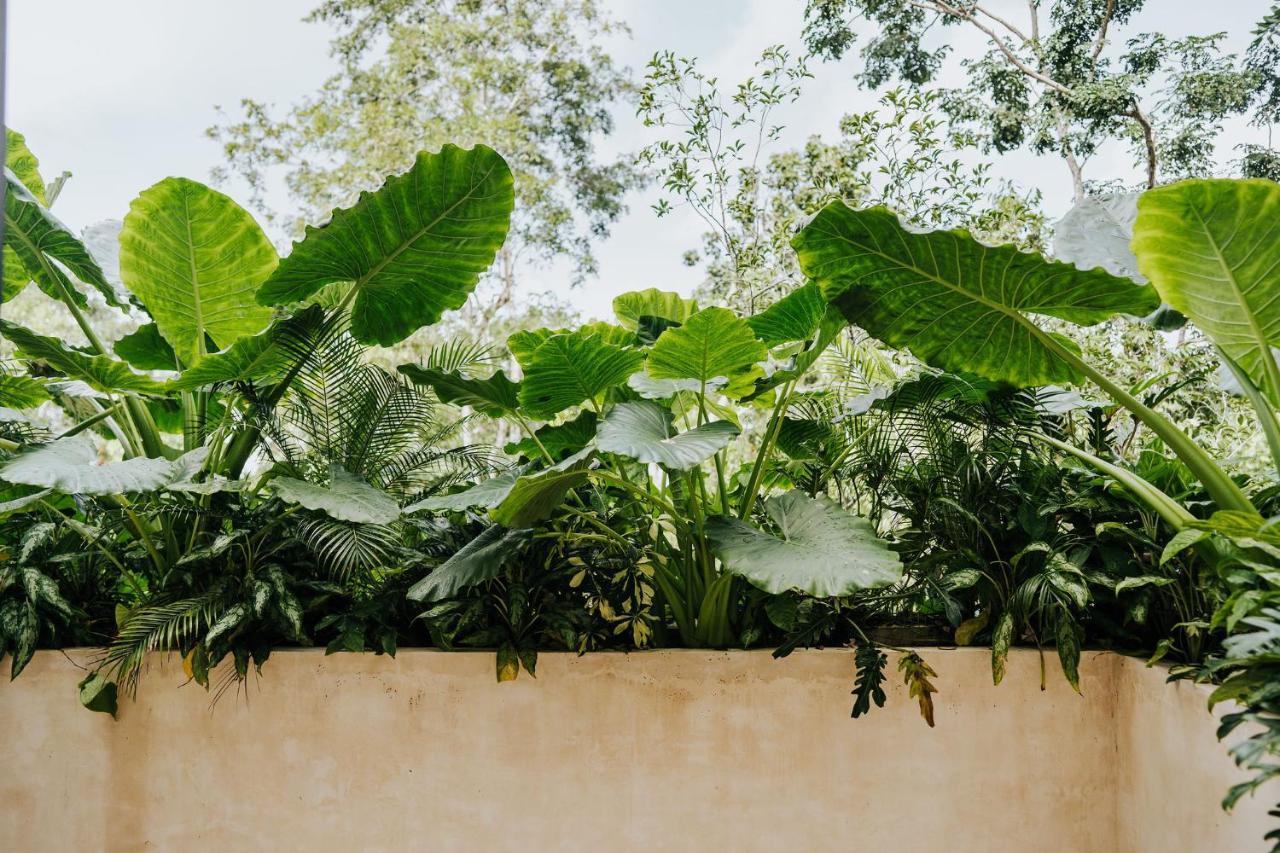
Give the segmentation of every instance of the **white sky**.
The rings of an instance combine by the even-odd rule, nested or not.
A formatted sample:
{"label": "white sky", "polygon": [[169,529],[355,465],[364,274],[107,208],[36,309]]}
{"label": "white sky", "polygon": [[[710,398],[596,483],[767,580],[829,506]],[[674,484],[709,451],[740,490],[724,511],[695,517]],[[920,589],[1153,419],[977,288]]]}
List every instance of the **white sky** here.
{"label": "white sky", "polygon": [[[202,131],[216,121],[215,104],[234,109],[242,96],[265,100],[282,108],[315,89],[334,69],[327,49],[329,30],[300,20],[318,0],[9,0],[7,124],[25,134],[48,180],[64,169],[74,173],[54,209],[74,229],[108,218],[121,218],[136,193],[169,174],[206,180],[219,159],[218,148]],[[605,0],[632,28],[632,37],[610,46],[617,61],[639,70],[657,49],[695,56],[729,88],[748,73],[763,47],[784,42],[799,51],[804,0]],[[527,287],[567,294],[586,316],[606,316],[614,294],[653,285],[686,292],[697,284],[698,272],[681,264],[681,253],[699,245],[700,222],[688,211],[657,220],[650,210],[655,191],[631,197],[629,211],[598,250],[600,275],[570,293],[566,270],[555,266],[532,273]],[[811,133],[832,134],[842,113],[871,108],[876,95],[857,89],[851,78],[857,66],[856,51],[839,64],[814,63],[803,99],[778,115],[787,128],[778,149],[800,146]],[[1173,35],[1228,30],[1230,50],[1243,50],[1251,28],[1270,6],[1272,0],[1151,0],[1137,26]],[[1047,210],[1056,217],[1070,204],[1070,186],[1065,168],[1055,160],[1019,155],[1001,159],[995,175],[1043,189]],[[650,137],[625,107],[618,115],[618,132],[605,152],[635,151]],[[1129,153],[1115,149],[1087,168],[1090,179],[1129,173]],[[1235,121],[1228,126],[1224,147],[1266,140],[1263,132]],[[1025,14],[1024,0],[992,0],[1014,17]],[[287,198],[271,199],[277,211],[292,208]],[[953,28],[949,38],[970,38],[962,28]]]}

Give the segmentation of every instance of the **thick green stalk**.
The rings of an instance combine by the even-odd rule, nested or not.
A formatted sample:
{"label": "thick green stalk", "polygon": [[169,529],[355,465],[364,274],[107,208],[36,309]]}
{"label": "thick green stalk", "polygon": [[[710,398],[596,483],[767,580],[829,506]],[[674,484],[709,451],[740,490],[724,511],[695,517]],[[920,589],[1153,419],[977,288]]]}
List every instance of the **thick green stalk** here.
{"label": "thick green stalk", "polygon": [[739,512],[739,518],[745,521],[748,517],[754,505],[763,475],[765,464],[780,433],[782,419],[789,402],[795,383],[795,379],[784,385],[767,426],[765,435],[758,451],[747,486],[742,506]]}

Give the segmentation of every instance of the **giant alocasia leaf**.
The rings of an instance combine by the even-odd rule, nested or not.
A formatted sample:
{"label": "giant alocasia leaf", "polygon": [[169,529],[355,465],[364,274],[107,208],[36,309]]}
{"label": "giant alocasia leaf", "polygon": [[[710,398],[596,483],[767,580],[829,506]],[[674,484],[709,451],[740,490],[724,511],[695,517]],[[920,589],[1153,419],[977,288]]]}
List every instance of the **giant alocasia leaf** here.
{"label": "giant alocasia leaf", "polygon": [[1046,315],[1087,326],[1119,314],[1146,316],[1160,304],[1153,289],[1097,269],[1087,271],[1006,245],[993,247],[977,241],[964,230],[919,232],[904,226],[893,213],[883,207],[855,211],[838,200],[825,206],[792,240],[803,272],[821,286],[824,296],[841,310],[846,318],[892,346],[905,346],[929,364],[954,372],[967,372],[1021,386],[1066,383],[1078,378],[1072,364],[1061,355],[1074,347],[1068,340],[1040,329],[1030,315]]}
{"label": "giant alocasia leaf", "polygon": [[0,467],[0,478],[7,482],[49,488],[69,494],[102,495],[152,491],[191,476],[203,462],[208,448],[199,448],[175,460],[139,457],[117,462],[98,464],[98,453],[94,439],[88,434],[82,433],[21,453]]}
{"label": "giant alocasia leaf", "polygon": [[747,318],[746,322],[759,338],[771,347],[783,343],[809,340],[817,330],[828,307],[827,303],[819,287],[812,281],[793,291],[760,313]]}
{"label": "giant alocasia leaf", "polygon": [[124,391],[146,394],[163,394],[164,386],[147,375],[135,373],[128,364],[108,356],[93,355],[69,348],[59,339],[40,335],[26,328],[5,320],[0,320],[0,334],[12,342],[23,355],[30,359],[44,362],[57,371],[71,378],[85,382],[98,391],[109,393]]}
{"label": "giant alocasia leaf", "polygon": [[852,515],[825,497],[811,498],[797,490],[763,500],[764,507],[779,529],[781,536],[764,533],[735,518],[715,515],[707,520],[706,535],[712,547],[729,571],[745,578],[758,587],[774,594],[796,589],[820,597],[838,596],[895,582],[903,575],[901,562],[867,520]]}
{"label": "giant alocasia leaf", "polygon": [[268,324],[272,311],[256,302],[255,292],[277,266],[275,249],[252,216],[227,196],[200,183],[182,178],[167,178],[140,193],[131,204],[119,238],[121,275],[126,287],[145,305],[163,335],[186,366],[196,366],[206,352],[206,335],[218,350],[229,346],[240,337],[256,333]]}
{"label": "giant alocasia leaf", "polygon": [[642,366],[644,358],[640,352],[608,343],[597,333],[580,331],[551,335],[529,355],[519,393],[519,400],[522,410],[533,418],[548,419],[571,407],[596,398],[606,390],[625,383],[628,377]]}
{"label": "giant alocasia leaf", "polygon": [[570,490],[586,483],[589,470],[594,460],[595,448],[587,448],[543,470],[520,476],[502,501],[490,510],[490,519],[508,528],[527,528],[550,516],[565,499]]}
{"label": "giant alocasia leaf", "polygon": [[351,306],[351,332],[360,342],[392,345],[423,326],[436,322],[444,311],[461,307],[483,273],[488,269],[505,239],[514,202],[512,176],[504,160],[494,150],[481,145],[469,150],[446,144],[438,153],[420,152],[409,172],[389,178],[379,191],[363,194],[352,208],[336,210],[327,224],[308,230],[257,295],[264,306],[300,302],[332,282],[351,282],[345,301]]}
{"label": "giant alocasia leaf", "polygon": [[267,328],[256,334],[242,337],[226,349],[206,355],[197,365],[184,371],[181,376],[169,385],[175,390],[191,390],[216,384],[272,379],[304,361],[318,335],[324,337],[333,331],[331,318],[327,320],[324,310],[319,305],[311,305],[293,315],[275,320]]}
{"label": "giant alocasia leaf", "polygon": [[1164,300],[1189,318],[1280,407],[1280,373],[1272,348],[1280,345],[1280,185],[1268,180],[1190,180],[1149,191],[1140,196],[1132,246],[1141,272],[1149,278]]}
{"label": "giant alocasia leaf", "polygon": [[657,463],[674,470],[687,470],[711,458],[739,434],[739,430],[734,424],[724,421],[711,422],[681,433],[673,429],[671,413],[668,409],[655,403],[644,401],[617,404],[599,426],[595,442],[601,451],[624,455],[645,463]]}
{"label": "giant alocasia leaf", "polygon": [[683,324],[690,316],[698,311],[698,306],[695,300],[682,297],[677,293],[650,288],[645,290],[628,292],[619,295],[612,301],[612,307],[620,325],[630,331],[637,331],[642,317],[654,317],[675,324]]}
{"label": "giant alocasia leaf", "polygon": [[[47,204],[44,182],[39,172],[38,160],[28,147],[22,134],[6,127],[6,148],[5,165],[40,204]],[[5,246],[3,252],[4,277],[2,301],[9,301],[21,292],[31,277],[17,255],[11,248]]]}
{"label": "giant alocasia leaf", "polygon": [[323,485],[288,477],[277,477],[271,480],[271,485],[282,500],[324,513],[332,518],[343,521],[385,525],[396,521],[400,515],[399,506],[390,496],[356,476],[336,465],[331,467],[329,485]]}
{"label": "giant alocasia leaf", "polygon": [[721,377],[729,381],[723,392],[734,397],[751,390],[750,377],[755,371],[757,363],[765,359],[768,353],[765,344],[760,341],[747,323],[726,308],[710,307],[691,315],[683,325],[665,330],[654,344],[647,360],[647,374],[654,379],[691,379],[704,384]]}

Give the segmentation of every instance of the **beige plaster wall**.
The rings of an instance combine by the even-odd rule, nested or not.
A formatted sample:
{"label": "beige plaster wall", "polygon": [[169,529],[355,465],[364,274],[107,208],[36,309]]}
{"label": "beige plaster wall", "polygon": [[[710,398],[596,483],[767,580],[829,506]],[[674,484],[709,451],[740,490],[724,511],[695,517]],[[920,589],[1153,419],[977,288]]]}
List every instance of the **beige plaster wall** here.
{"label": "beige plaster wall", "polygon": [[403,650],[396,659],[292,650],[273,653],[262,677],[211,706],[210,694],[184,681],[178,662],[151,666],[136,703],[124,701],[118,721],[80,709],[74,697],[80,670],[59,652],[40,652],[21,678],[0,688],[0,851],[499,850],[825,851],[1045,851],[1074,853],[1264,850],[1265,802],[1248,803],[1229,818],[1218,811],[1219,793],[1237,776],[1216,740],[1198,687],[1165,687],[1162,673],[1113,655],[1087,654],[1082,666],[1084,696],[1074,695],[1055,671],[1041,693],[1037,655],[1015,651],[1005,683],[992,688],[985,650],[923,650],[938,673],[937,729],[926,728],[893,672],[888,706],[856,721],[849,718],[854,661],[848,651],[810,651],[777,662],[766,653],[684,651],[539,657],[539,678],[497,685],[492,655]]}

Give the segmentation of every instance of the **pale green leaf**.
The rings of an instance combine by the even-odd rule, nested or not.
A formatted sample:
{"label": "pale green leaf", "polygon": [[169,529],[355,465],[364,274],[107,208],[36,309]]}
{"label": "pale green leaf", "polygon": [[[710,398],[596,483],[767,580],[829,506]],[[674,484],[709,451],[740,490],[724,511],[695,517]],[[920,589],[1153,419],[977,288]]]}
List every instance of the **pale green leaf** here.
{"label": "pale green leaf", "polygon": [[752,387],[751,376],[757,372],[757,363],[765,359],[768,353],[767,348],[756,336],[747,323],[726,308],[712,307],[694,313],[683,326],[665,330],[650,350],[646,368],[649,376],[655,379],[692,379],[703,383],[722,378],[729,382],[723,392],[734,397],[748,393]]}
{"label": "pale green leaf", "polygon": [[808,341],[818,329],[828,306],[820,288],[812,281],[790,293],[760,313],[747,318],[746,322],[760,339],[771,347],[784,343],[798,341]]}
{"label": "pale green leaf", "polygon": [[690,316],[698,311],[698,306],[695,300],[682,297],[677,293],[650,288],[645,290],[628,292],[615,297],[612,304],[614,313],[620,325],[631,332],[637,331],[641,317],[653,317],[679,324],[686,322]]}
{"label": "pale green leaf", "polygon": [[323,485],[288,477],[277,477],[270,481],[276,493],[284,501],[298,504],[308,509],[319,511],[335,519],[343,521],[387,525],[401,517],[397,502],[387,494],[354,475],[337,466],[331,466],[329,485]]}
{"label": "pale green leaf", "polygon": [[620,403],[612,409],[600,425],[596,437],[596,444],[601,451],[623,455],[645,463],[657,463],[675,470],[687,470],[709,459],[726,446],[740,433],[734,424],[723,421],[711,422],[679,434],[672,426],[672,415],[668,409],[651,402]]}
{"label": "pale green leaf", "polygon": [[189,475],[193,466],[199,467],[208,452],[207,448],[198,448],[175,460],[139,457],[117,462],[100,463],[96,442],[91,436],[82,433],[21,453],[0,467],[0,478],[7,482],[53,489],[64,493],[96,496],[154,491]]}
{"label": "pale green leaf", "polygon": [[546,420],[571,407],[596,398],[600,394],[623,383],[642,365],[644,357],[641,353],[606,342],[598,333],[577,331],[550,336],[530,355],[519,391],[519,400],[522,410],[531,417]]}

